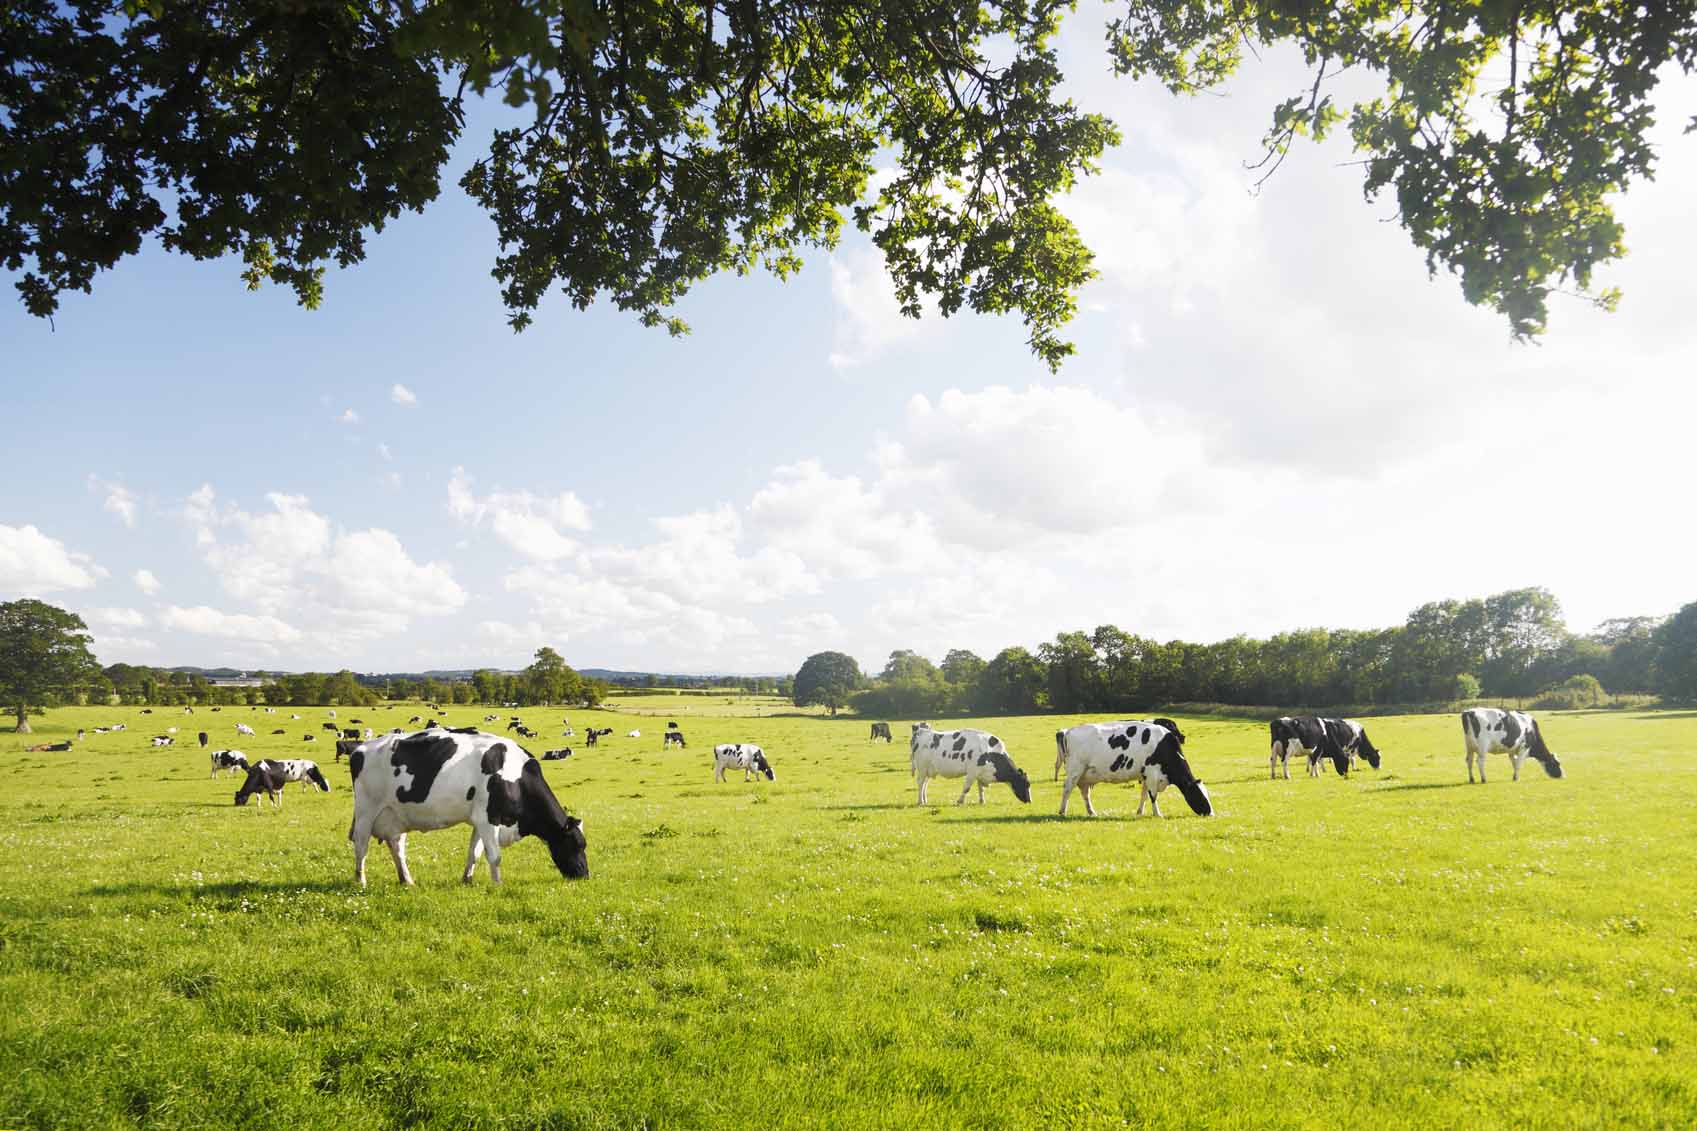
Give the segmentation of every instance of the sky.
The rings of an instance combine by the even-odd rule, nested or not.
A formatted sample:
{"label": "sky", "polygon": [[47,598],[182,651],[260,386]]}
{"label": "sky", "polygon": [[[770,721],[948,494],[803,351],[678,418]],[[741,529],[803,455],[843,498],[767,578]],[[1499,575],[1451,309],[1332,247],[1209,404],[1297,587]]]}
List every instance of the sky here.
{"label": "sky", "polygon": [[1126,139],[1063,204],[1098,259],[1070,332],[1079,352],[1054,374],[1029,353],[1017,318],[901,318],[876,250],[856,233],[791,279],[716,277],[680,306],[694,332],[676,340],[602,304],[580,313],[557,295],[515,336],[498,301],[493,227],[454,183],[488,138],[473,129],[456,152],[437,203],[370,238],[366,263],[328,275],[323,309],[305,312],[285,290],[244,291],[236,261],[195,262],[151,246],[64,301],[52,326],[0,302],[0,399],[10,426],[0,497],[0,600],[36,596],[82,614],[101,662],[363,672],[524,665],[545,644],[576,666],[679,672],[785,673],[819,650],[844,650],[876,672],[892,650],[994,652],[1109,623],[1148,637],[1202,641],[1302,628],[1391,626],[1422,602],[1541,584],[1557,594],[1575,631],[1615,616],[1668,613],[1697,598],[1690,514],[1697,363],[1690,266],[1697,261],[1697,138],[1681,136],[1697,83],[1677,76],[1662,86],[1658,176],[1617,200],[1631,254],[1595,279],[1626,292],[1618,314],[1557,296],[1543,341],[1515,345],[1501,316],[1467,306],[1453,277],[1429,274],[1384,201],[1366,202],[1346,138],[1300,146],[1257,193],[1247,170],[1275,103],[1307,87],[1299,59],[1270,54],[1218,93],[1188,100],[1109,75],[1098,11],[1086,7],[1066,25],[1060,57],[1076,101],[1115,119]]}

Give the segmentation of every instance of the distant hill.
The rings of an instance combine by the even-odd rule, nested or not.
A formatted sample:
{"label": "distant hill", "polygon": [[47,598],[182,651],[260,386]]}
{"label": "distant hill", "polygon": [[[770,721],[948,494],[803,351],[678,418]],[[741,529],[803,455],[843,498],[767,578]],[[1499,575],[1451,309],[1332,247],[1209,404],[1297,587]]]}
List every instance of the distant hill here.
{"label": "distant hill", "polygon": [[[654,671],[632,671],[593,668],[576,668],[581,675],[615,684],[633,685],[710,684],[716,681],[734,682],[745,678],[781,678],[790,673],[669,673]],[[426,678],[450,682],[468,680],[477,669],[435,669],[418,672],[379,672],[354,674],[364,683],[389,679],[421,680]],[[223,679],[291,674],[280,670],[237,669],[227,667],[207,668],[189,665],[168,667],[162,670],[203,676],[209,679]],[[518,669],[488,669],[502,675],[517,674]]]}

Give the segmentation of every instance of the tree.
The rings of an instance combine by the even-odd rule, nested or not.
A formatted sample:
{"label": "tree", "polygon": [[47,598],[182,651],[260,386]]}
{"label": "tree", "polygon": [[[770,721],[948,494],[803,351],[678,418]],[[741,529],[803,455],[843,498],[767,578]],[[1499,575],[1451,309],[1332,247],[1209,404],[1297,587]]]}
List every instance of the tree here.
{"label": "tree", "polygon": [[833,715],[848,702],[848,696],[862,684],[863,677],[856,661],[851,657],[839,652],[826,651],[809,656],[794,677],[793,702],[798,708],[813,705],[825,705]]}
{"label": "tree", "polygon": [[528,701],[537,704],[577,702],[582,688],[582,679],[553,648],[545,646],[536,651],[533,663],[524,670],[522,677]]}
{"label": "tree", "polygon": [[[288,285],[309,308],[321,302],[323,265],[363,260],[366,233],[434,200],[471,91],[533,110],[500,130],[459,183],[491,216],[502,252],[494,264],[511,325],[521,330],[554,286],[579,308],[604,297],[648,324],[684,332],[673,310],[693,284],[719,271],[793,273],[804,250],[835,247],[848,218],[881,248],[904,313],[917,318],[927,297],[943,312],[1019,313],[1034,351],[1053,367],[1073,349],[1060,335],[1093,268],[1090,253],[1055,204],[1119,137],[1114,124],[1066,99],[1052,39],[1072,5],[1062,0],[869,0],[612,5],[604,0],[508,0],[480,4],[234,0],[214,5],[102,0],[13,0],[0,18],[0,257],[31,313],[44,316],[150,237],[196,258],[241,254],[247,286]],[[1299,135],[1322,137],[1347,119],[1370,196],[1394,192],[1398,219],[1435,270],[1457,272],[1467,299],[1502,311],[1517,337],[1542,332],[1552,290],[1588,286],[1593,267],[1623,254],[1622,230],[1606,198],[1655,168],[1646,135],[1660,67],[1697,62],[1697,15],[1689,4],[1533,3],[1421,0],[1399,5],[1277,0],[1123,0],[1107,36],[1114,70],[1193,94],[1221,83],[1250,51],[1288,42],[1314,66],[1313,83],[1274,108],[1265,144],[1273,168]],[[1383,80],[1385,95],[1342,109],[1325,82],[1346,69]]]}
{"label": "tree", "polygon": [[1042,663],[1025,648],[1016,646],[1004,649],[988,663],[979,684],[979,706],[982,710],[1004,713],[1028,713],[1042,706],[1046,681],[1046,673]]}
{"label": "tree", "polygon": [[0,703],[15,716],[17,733],[30,733],[27,715],[33,711],[38,713],[50,697],[73,694],[103,678],[99,664],[89,650],[91,640],[85,622],[77,615],[33,598],[0,604]]}
{"label": "tree", "polygon": [[1697,601],[1686,605],[1655,630],[1654,639],[1657,649],[1654,670],[1658,694],[1685,701],[1697,700]]}

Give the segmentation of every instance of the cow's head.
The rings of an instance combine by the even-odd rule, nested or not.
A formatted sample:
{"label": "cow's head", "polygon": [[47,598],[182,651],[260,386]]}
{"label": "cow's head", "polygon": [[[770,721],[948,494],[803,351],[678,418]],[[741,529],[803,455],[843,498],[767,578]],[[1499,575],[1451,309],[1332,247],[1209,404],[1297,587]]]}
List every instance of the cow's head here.
{"label": "cow's head", "polygon": [[1542,765],[1549,777],[1559,779],[1563,777],[1563,769],[1555,754],[1548,747],[1544,741],[1536,720],[1532,720],[1528,740],[1528,754]]}
{"label": "cow's head", "polygon": [[539,763],[533,758],[527,758],[519,776],[519,836],[535,835],[544,841],[558,870],[568,879],[588,878],[589,868],[581,820],[566,814],[544,779]]}
{"label": "cow's head", "polygon": [[770,781],[775,780],[775,773],[762,751],[755,750],[752,755],[752,765],[756,772],[763,774]]}
{"label": "cow's head", "polygon": [[306,768],[305,775],[318,789],[324,792],[330,792],[331,788],[319,769],[316,765],[311,765]]}
{"label": "cow's head", "polygon": [[1004,751],[992,750],[980,755],[979,764],[989,763],[993,770],[993,780],[1007,784],[1018,799],[1024,803],[1030,804],[1030,785],[1028,775],[1016,766]]}
{"label": "cow's head", "polygon": [[1180,784],[1178,788],[1193,811],[1197,815],[1206,817],[1214,815],[1211,798],[1202,781],[1194,778],[1187,784]]}
{"label": "cow's head", "polygon": [[[1183,754],[1176,735],[1170,734],[1163,737],[1149,757],[1146,767],[1158,769],[1168,782],[1176,787],[1194,812],[1201,817],[1214,815],[1211,798],[1202,781],[1196,777]],[[1146,776],[1145,785],[1151,780]]]}
{"label": "cow's head", "polygon": [[1376,770],[1381,767],[1381,752],[1374,747],[1363,730],[1360,735],[1357,745],[1357,750],[1366,761],[1370,767]]}

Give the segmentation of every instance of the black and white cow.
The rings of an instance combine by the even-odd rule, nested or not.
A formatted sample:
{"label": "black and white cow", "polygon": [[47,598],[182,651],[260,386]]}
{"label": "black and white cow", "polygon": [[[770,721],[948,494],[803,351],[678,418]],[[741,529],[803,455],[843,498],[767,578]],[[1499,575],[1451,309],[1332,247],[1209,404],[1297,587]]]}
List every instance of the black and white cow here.
{"label": "black and white cow", "polygon": [[280,774],[285,782],[300,782],[309,789],[314,787],[323,792],[330,792],[331,788],[314,761],[302,759],[266,759],[261,762]]}
{"label": "black and white cow", "polygon": [[881,738],[888,743],[893,741],[889,724],[888,722],[872,722],[869,741],[874,741]]}
{"label": "black and white cow", "polygon": [[663,733],[663,750],[675,745],[681,748],[687,748],[685,737],[681,730],[669,729]]}
{"label": "black and white cow", "polygon": [[1143,785],[1136,816],[1142,813],[1144,799],[1150,802],[1154,815],[1159,817],[1158,794],[1169,785],[1177,787],[1195,814],[1212,816],[1212,801],[1202,781],[1197,778],[1182,753],[1183,734],[1171,719],[1153,719],[1081,724],[1056,733],[1056,772],[1066,769],[1060,812],[1064,816],[1072,790],[1078,788],[1090,815],[1095,815],[1090,792],[1096,783],[1136,781]]}
{"label": "black and white cow", "polygon": [[274,809],[280,810],[283,790],[286,780],[274,763],[262,760],[248,768],[244,784],[235,794],[235,805],[244,807],[253,795],[258,794],[270,800]]}
{"label": "black and white cow", "polygon": [[714,747],[714,777],[717,782],[724,782],[726,770],[741,768],[745,773],[745,782],[754,774],[760,774],[770,781],[775,780],[775,772],[766,758],[760,745],[746,743],[720,744]]}
{"label": "black and white cow", "polygon": [[1298,750],[1306,756],[1309,777],[1321,775],[1320,762],[1330,761],[1340,776],[1346,776],[1358,757],[1364,758],[1374,770],[1381,766],[1381,755],[1368,738],[1363,726],[1354,720],[1314,716],[1280,717],[1269,724],[1270,745],[1270,776],[1277,778],[1282,768],[1284,778],[1288,780],[1288,756]]}
{"label": "black and white cow", "polygon": [[174,738],[168,735],[160,735],[152,737],[151,742],[154,747],[162,747],[171,745],[175,742]]}
{"label": "black and white cow", "polygon": [[595,728],[591,727],[587,732],[586,744],[592,746],[598,745],[599,738],[610,736],[614,733],[612,728]]}
{"label": "black and white cow", "polygon": [[479,855],[487,855],[492,882],[501,883],[500,860],[503,847],[531,834],[543,839],[558,870],[569,879],[589,876],[582,821],[567,814],[547,785],[537,760],[511,741],[486,733],[464,733],[441,729],[404,735],[385,735],[366,743],[349,757],[354,784],[354,815],[349,835],[354,851],[356,880],[365,886],[365,857],[373,837],[384,842],[391,851],[401,884],[413,884],[405,859],[406,834],[468,823],[473,828],[462,880],[470,883]]}
{"label": "black and white cow", "polygon": [[910,766],[918,785],[918,804],[927,805],[927,784],[931,777],[966,779],[956,805],[963,804],[973,785],[977,784],[979,803],[984,803],[986,784],[1005,782],[1022,803],[1030,803],[1029,777],[1016,766],[999,738],[987,732],[970,728],[950,731],[938,731],[923,723],[914,727],[910,743]]}
{"label": "black and white cow", "polygon": [[249,768],[249,764],[243,752],[239,750],[226,749],[210,751],[211,768],[211,776],[215,778],[221,770],[239,771],[245,776]]}
{"label": "black and white cow", "polygon": [[1536,720],[1529,714],[1492,708],[1472,708],[1461,712],[1470,784],[1473,780],[1474,761],[1478,762],[1479,782],[1485,782],[1485,754],[1502,751],[1509,754],[1513,769],[1513,780],[1517,781],[1523,761],[1529,756],[1539,762],[1550,778],[1563,778],[1563,769],[1555,754],[1546,745]]}
{"label": "black and white cow", "polygon": [[239,735],[254,736],[255,732],[252,727],[244,723],[236,723],[235,729]]}
{"label": "black and white cow", "polygon": [[570,747],[545,751],[542,756],[542,760],[561,760],[572,757],[573,751]]}

